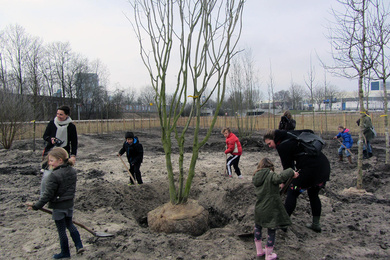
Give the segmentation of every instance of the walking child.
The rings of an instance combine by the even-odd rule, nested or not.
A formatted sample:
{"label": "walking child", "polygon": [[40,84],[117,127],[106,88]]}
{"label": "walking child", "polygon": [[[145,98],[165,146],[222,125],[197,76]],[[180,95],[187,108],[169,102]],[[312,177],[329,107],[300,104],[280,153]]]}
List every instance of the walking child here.
{"label": "walking child", "polygon": [[50,203],[48,207],[53,209],[52,218],[55,222],[60,240],[61,253],[52,255],[54,259],[70,258],[70,252],[66,228],[70,233],[71,237],[75,245],[77,254],[82,253],[84,250],[80,235],[72,220],[75,193],[76,189],[77,175],[75,170],[72,166],[74,160],[70,160],[67,152],[64,148],[58,147],[54,147],[48,154],[48,164],[54,171],[48,176],[44,192],[37,203],[25,203],[29,210],[33,209],[36,210],[41,209],[46,203]]}
{"label": "walking child", "polygon": [[[134,136],[133,132],[126,132],[125,137],[126,140],[123,145],[118,154],[118,156],[122,156],[126,151],[126,154],[128,161],[130,165],[130,172],[135,179],[137,180],[138,184],[142,184],[143,182],[141,176],[141,172],[140,170],[141,164],[143,160],[143,147],[138,138],[138,137]],[[134,183],[131,177],[130,179],[130,183],[134,185]]]}
{"label": "walking child", "polygon": [[338,128],[339,133],[333,138],[335,139],[342,138],[342,143],[339,149],[338,148],[339,160],[342,161],[343,161],[343,152],[345,149],[345,153],[349,163],[352,164],[352,161],[351,154],[350,150],[353,144],[353,140],[349,129],[345,128],[341,125]]}
{"label": "walking child", "polygon": [[227,147],[224,153],[227,154],[231,153],[231,157],[227,158],[226,166],[229,178],[230,177],[232,177],[232,172],[231,167],[232,165],[234,169],[238,177],[238,178],[242,178],[241,171],[240,173],[240,169],[238,166],[240,158],[242,154],[242,147],[240,142],[236,135],[232,133],[230,129],[229,128],[225,128],[220,132],[224,135],[226,139],[226,147]]}
{"label": "walking child", "polygon": [[[275,242],[276,228],[285,228],[292,224],[289,215],[288,215],[280,197],[280,192],[279,185],[285,182],[291,177],[296,178],[300,175],[291,168],[286,169],[279,174],[274,173],[274,165],[269,158],[263,158],[258,165],[256,171],[253,176],[252,182],[255,187],[256,198],[255,213],[255,220],[254,239],[258,258],[259,257],[265,255],[265,259],[268,260],[276,259],[278,255],[272,253]],[[267,243],[264,251],[262,247],[262,228],[267,228],[268,232]]]}

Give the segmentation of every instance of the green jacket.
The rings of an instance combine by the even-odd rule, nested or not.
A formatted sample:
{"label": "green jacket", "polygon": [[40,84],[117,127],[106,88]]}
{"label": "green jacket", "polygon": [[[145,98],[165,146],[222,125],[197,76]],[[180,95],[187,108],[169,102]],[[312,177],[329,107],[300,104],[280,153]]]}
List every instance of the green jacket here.
{"label": "green jacket", "polygon": [[287,180],[294,175],[293,169],[289,168],[283,171],[279,174],[275,173],[269,169],[265,168],[258,171],[253,177],[252,182],[255,187],[255,191],[257,199],[255,207],[255,223],[260,226],[266,228],[272,228],[285,227],[291,225],[291,221],[285,209],[280,196],[279,190],[279,185]]}
{"label": "green jacket", "polygon": [[370,117],[366,115],[365,115],[362,120],[363,124],[362,125],[364,129],[363,132],[365,139],[370,142],[375,136],[372,130],[372,122]]}

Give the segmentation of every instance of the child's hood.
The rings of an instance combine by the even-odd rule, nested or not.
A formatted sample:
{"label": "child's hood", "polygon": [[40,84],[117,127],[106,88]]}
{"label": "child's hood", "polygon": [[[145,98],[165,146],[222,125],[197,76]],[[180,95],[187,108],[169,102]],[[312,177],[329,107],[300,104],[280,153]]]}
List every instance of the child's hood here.
{"label": "child's hood", "polygon": [[344,133],[349,133],[350,130],[347,128],[345,128],[343,132]]}

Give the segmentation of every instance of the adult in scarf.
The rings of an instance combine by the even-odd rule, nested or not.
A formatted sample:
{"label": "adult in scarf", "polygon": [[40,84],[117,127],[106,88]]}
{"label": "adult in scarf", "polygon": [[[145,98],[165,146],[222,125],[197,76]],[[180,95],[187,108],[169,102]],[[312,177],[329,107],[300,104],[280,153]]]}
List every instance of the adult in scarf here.
{"label": "adult in scarf", "polygon": [[62,147],[69,153],[69,158],[75,165],[77,152],[78,142],[76,126],[72,123],[72,119],[70,117],[70,108],[67,106],[62,106],[57,109],[57,113],[55,118],[49,122],[44,133],[43,138],[47,144],[44,150],[43,155],[43,159],[42,170],[43,174],[41,184],[41,195],[44,193],[46,180],[52,171],[47,166],[46,156],[53,147]]}

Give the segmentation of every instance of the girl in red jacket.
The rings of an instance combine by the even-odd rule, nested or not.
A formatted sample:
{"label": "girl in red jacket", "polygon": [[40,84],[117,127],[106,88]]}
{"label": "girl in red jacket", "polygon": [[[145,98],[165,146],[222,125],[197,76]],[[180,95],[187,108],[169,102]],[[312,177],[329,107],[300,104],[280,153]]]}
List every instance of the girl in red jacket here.
{"label": "girl in red jacket", "polygon": [[231,153],[231,157],[227,158],[226,168],[227,167],[228,176],[232,178],[232,172],[231,167],[232,165],[234,169],[238,177],[238,178],[242,178],[242,176],[239,168],[238,165],[242,151],[242,147],[237,136],[232,133],[229,128],[225,128],[220,132],[225,136],[226,140],[226,145],[227,149],[225,150],[225,154]]}

